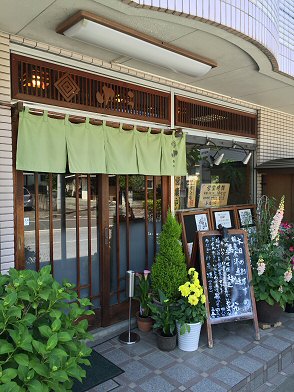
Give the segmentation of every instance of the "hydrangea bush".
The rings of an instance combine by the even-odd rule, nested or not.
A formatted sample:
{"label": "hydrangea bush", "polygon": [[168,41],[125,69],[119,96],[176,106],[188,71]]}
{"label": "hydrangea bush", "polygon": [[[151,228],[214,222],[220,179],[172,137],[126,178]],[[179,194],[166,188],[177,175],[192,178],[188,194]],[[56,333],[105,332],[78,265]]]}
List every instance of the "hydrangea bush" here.
{"label": "hydrangea bush", "polygon": [[78,299],[72,285],[68,283],[61,285],[53,278],[50,272],[50,266],[46,266],[39,272],[29,270],[21,271],[11,269],[8,275],[0,276],[0,392],[7,392],[56,392],[71,391],[74,378],[81,381],[86,374],[81,365],[91,365],[87,357],[91,354],[91,349],[87,347],[84,341],[92,335],[87,333],[88,321],[84,319],[80,321],[81,317],[94,313],[87,309],[91,304],[88,299]]}

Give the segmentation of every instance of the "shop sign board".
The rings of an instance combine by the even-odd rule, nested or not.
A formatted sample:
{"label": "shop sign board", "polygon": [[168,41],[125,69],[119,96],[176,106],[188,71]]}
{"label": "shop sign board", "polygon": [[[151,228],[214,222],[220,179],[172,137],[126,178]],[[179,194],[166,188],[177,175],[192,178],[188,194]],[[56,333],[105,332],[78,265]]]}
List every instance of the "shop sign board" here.
{"label": "shop sign board", "polygon": [[230,184],[228,183],[221,183],[213,184],[215,183],[210,183],[208,184],[202,184],[201,187],[199,200],[198,207],[200,208],[217,207],[226,206],[227,204],[230,186]]}

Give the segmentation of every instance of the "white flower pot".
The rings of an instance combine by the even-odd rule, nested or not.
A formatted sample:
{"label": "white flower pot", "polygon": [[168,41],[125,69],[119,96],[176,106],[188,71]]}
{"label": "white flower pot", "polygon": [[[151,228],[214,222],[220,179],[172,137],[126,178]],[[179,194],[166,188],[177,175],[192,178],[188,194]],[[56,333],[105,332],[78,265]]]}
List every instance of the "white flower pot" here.
{"label": "white flower pot", "polygon": [[180,324],[177,323],[177,327],[178,345],[179,348],[184,351],[194,351],[198,349],[200,335],[201,327],[201,323],[196,323],[186,324],[190,326],[190,332],[185,332],[182,336],[180,333]]}

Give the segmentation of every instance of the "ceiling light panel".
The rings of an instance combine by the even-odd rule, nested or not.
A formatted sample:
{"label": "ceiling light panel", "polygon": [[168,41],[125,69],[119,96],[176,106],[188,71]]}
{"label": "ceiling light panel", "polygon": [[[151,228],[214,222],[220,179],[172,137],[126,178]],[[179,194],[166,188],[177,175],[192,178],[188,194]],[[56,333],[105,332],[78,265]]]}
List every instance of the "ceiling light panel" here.
{"label": "ceiling light panel", "polygon": [[175,72],[187,75],[193,77],[200,77],[206,74],[212,67],[209,65],[167,49],[156,45],[128,34],[84,18],[79,21],[67,29],[63,31],[63,34],[69,37],[98,46],[141,61],[166,68]]}

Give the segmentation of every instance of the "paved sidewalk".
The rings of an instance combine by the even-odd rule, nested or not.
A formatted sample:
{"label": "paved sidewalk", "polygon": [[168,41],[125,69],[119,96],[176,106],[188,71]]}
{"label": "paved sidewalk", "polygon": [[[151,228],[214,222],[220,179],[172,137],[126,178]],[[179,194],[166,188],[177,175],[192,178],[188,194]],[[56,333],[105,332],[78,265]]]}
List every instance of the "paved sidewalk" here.
{"label": "paved sidewalk", "polygon": [[141,341],[134,345],[128,346],[120,344],[116,336],[97,345],[92,344],[95,350],[123,369],[126,372],[92,389],[87,392],[100,392],[104,391],[127,392],[135,391],[142,392],[167,392],[174,391],[217,392],[235,391],[246,392],[273,392],[278,385],[282,384],[294,368],[293,364],[294,360],[294,315],[284,313],[283,326],[261,331],[261,340],[258,342],[254,340],[254,330],[252,321],[240,322],[213,326],[214,347],[210,350],[207,346],[207,338],[205,330],[202,330],[199,349],[195,352],[189,353],[177,349],[168,353],[157,350],[154,333],[140,333]]}

